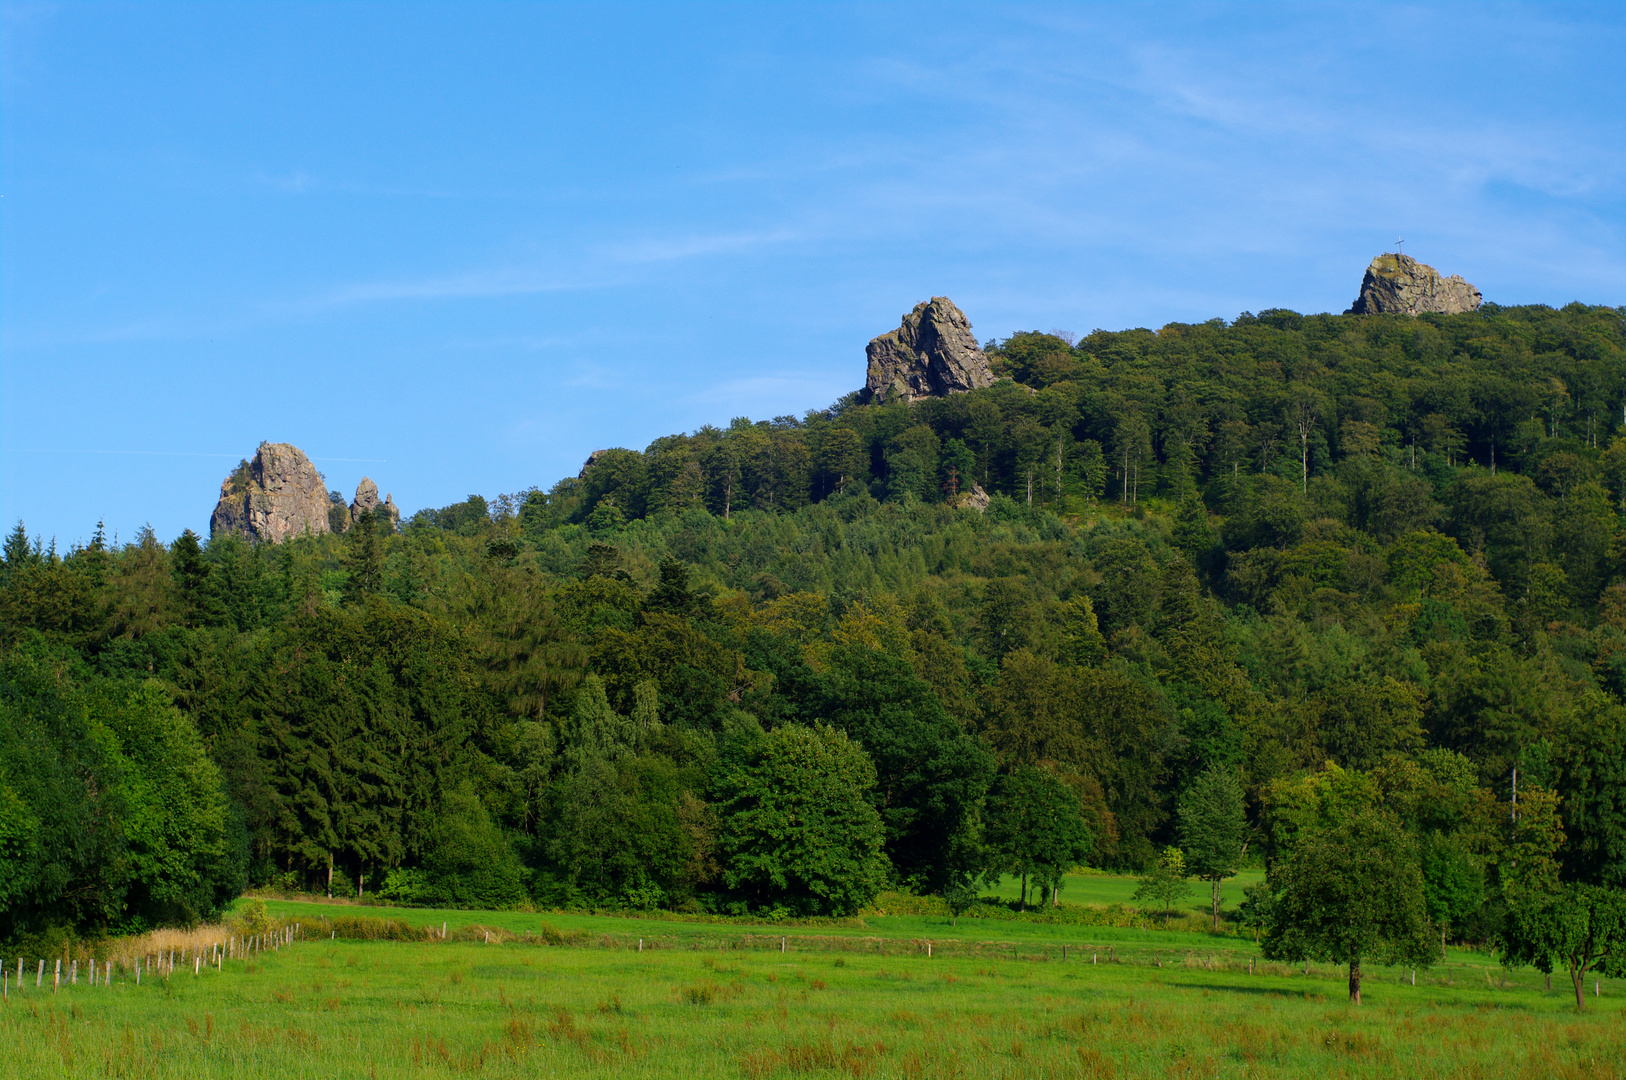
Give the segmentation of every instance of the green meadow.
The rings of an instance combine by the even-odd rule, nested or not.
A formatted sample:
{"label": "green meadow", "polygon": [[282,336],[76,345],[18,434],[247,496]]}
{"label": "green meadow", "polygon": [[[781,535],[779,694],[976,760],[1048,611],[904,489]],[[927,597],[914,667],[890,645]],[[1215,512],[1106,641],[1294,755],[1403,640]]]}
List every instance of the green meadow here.
{"label": "green meadow", "polygon": [[[1463,951],[1428,970],[1368,969],[1362,1008],[1347,1005],[1341,971],[1262,963],[1250,940],[1227,935],[1015,921],[878,914],[831,925],[782,927],[575,914],[372,909],[297,901],[268,901],[272,917],[300,925],[305,941],[194,973],[189,962],[167,978],[147,972],[138,987],[122,968],[111,984],[10,987],[0,1017],[4,1074],[26,1077],[794,1077],[1491,1076],[1620,1077],[1626,1058],[1622,985],[1605,980],[1579,1016],[1561,976],[1549,991],[1537,971],[1503,969],[1487,955]],[[401,941],[349,938],[388,919]]]}
{"label": "green meadow", "polygon": [[[1067,904],[1099,906],[1136,903],[1132,898],[1138,884],[1136,877],[1092,871],[1067,873],[1060,891],[1060,901]],[[1222,883],[1222,911],[1234,911],[1243,898],[1243,890],[1264,877],[1262,869],[1246,869]],[[1181,905],[1181,910],[1206,915],[1209,910],[1209,885],[1205,882],[1193,882],[1191,897]],[[1019,878],[1007,875],[988,891],[1004,899],[1013,900],[1019,897],[1021,891]]]}

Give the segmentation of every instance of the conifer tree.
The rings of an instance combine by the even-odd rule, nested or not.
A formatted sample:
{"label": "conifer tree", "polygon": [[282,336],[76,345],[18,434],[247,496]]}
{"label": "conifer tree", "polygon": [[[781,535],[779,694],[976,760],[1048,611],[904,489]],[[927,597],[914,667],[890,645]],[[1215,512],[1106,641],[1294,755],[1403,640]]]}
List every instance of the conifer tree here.
{"label": "conifer tree", "polygon": [[1198,877],[1210,883],[1213,930],[1219,930],[1219,911],[1223,881],[1236,873],[1245,849],[1246,825],[1242,791],[1233,770],[1212,766],[1196,777],[1181,800],[1179,808],[1179,830],[1187,867]]}
{"label": "conifer tree", "polygon": [[383,546],[374,512],[370,510],[362,514],[354,528],[348,532],[346,537],[348,545],[344,564],[349,574],[345,584],[345,600],[354,603],[381,592],[383,587]]}

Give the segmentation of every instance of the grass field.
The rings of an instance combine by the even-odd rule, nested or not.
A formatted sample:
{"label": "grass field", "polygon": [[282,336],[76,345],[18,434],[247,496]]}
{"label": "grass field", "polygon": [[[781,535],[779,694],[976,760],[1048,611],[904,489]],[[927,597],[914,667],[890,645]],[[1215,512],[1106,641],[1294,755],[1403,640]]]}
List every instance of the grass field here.
{"label": "grass field", "polygon": [[[1134,877],[1095,872],[1067,874],[1059,898],[1064,903],[1093,905],[1130,904],[1139,882]],[[1222,911],[1236,909],[1243,897],[1243,890],[1263,877],[1263,870],[1244,870],[1222,884]],[[1209,886],[1204,882],[1193,881],[1191,897],[1179,907],[1183,910],[1205,915],[1209,913]],[[1006,899],[1016,899],[1020,894],[1020,879],[1008,875],[988,892]]]}
{"label": "grass field", "polygon": [[[1576,1016],[1563,979],[1550,990],[1529,970],[1505,973],[1484,955],[1454,952],[1448,965],[1423,972],[1369,970],[1362,1008],[1348,1007],[1340,972],[1262,964],[1249,940],[1187,933],[965,920],[956,929],[937,916],[875,916],[860,926],[785,929],[577,915],[358,909],[313,903],[269,902],[273,915],[300,922],[308,940],[193,976],[190,963],[170,977],[35,990],[31,978],[0,1007],[0,1073],[17,1076],[218,1077],[852,1077],[1452,1076],[1621,1077],[1626,1066],[1626,1019],[1619,987],[1605,982],[1587,1014]],[[414,927],[447,927],[447,940],[371,941],[326,938],[323,916],[400,917]]]}

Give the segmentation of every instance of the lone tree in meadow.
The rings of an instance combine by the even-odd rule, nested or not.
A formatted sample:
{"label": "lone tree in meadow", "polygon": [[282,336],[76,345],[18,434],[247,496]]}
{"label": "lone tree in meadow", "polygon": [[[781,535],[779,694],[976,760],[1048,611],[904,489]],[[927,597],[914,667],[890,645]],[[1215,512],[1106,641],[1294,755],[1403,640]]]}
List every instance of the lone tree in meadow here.
{"label": "lone tree in meadow", "polygon": [[1506,958],[1513,963],[1530,963],[1546,973],[1560,966],[1569,974],[1577,1011],[1585,1011],[1585,979],[1588,972],[1626,973],[1626,891],[1588,884],[1566,883],[1553,892],[1511,904],[1501,940]]}
{"label": "lone tree in meadow", "polygon": [[1222,884],[1224,880],[1235,875],[1246,848],[1246,823],[1242,791],[1233,770],[1212,766],[1192,781],[1179,805],[1179,832],[1187,869],[1195,876],[1210,883],[1213,929],[1218,931]]}
{"label": "lone tree in meadow", "polygon": [[1134,901],[1151,900],[1160,902],[1164,905],[1165,925],[1169,921],[1173,905],[1192,893],[1184,853],[1178,848],[1170,846],[1165,848],[1159,856],[1157,863],[1139,880],[1137,889],[1133,896]]}
{"label": "lone tree in meadow", "polygon": [[1289,855],[1271,871],[1270,881],[1276,896],[1266,909],[1267,931],[1262,950],[1267,959],[1294,961],[1307,959],[1348,965],[1349,1000],[1358,1006],[1361,1001],[1361,966],[1364,960],[1429,966],[1437,957],[1425,908],[1423,878],[1416,842],[1391,815],[1367,808],[1330,827],[1303,835]]}

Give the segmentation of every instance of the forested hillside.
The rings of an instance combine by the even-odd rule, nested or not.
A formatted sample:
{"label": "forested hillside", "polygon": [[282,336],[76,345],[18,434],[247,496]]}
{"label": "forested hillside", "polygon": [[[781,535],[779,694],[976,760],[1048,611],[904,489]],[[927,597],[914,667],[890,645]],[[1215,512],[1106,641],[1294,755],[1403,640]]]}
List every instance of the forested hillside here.
{"label": "forested hillside", "polygon": [[[1487,306],[1461,316],[1302,316],[1288,311],[1066,339],[1029,332],[989,345],[997,386],[911,404],[868,405],[855,395],[799,419],[745,420],[598,454],[579,480],[417,513],[394,535],[369,517],[345,534],[254,546],[230,537],[51,550],[18,526],[7,543],[0,589],[0,938],[60,925],[115,927],[208,915],[247,881],[421,902],[844,914],[886,886],[957,896],[978,873],[1013,871],[1050,884],[1073,862],[1142,870],[1170,846],[1199,847],[1203,807],[1240,785],[1247,857],[1279,862],[1312,833],[1380,813],[1418,867],[1433,929],[1476,939],[1499,934],[1519,876],[1542,864],[1556,883],[1626,887],[1626,308]],[[960,505],[975,486],[991,496],[985,511]]]}

